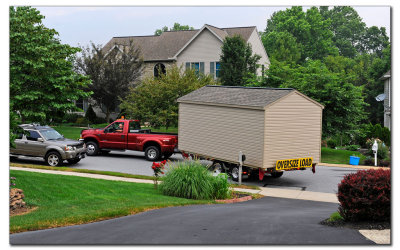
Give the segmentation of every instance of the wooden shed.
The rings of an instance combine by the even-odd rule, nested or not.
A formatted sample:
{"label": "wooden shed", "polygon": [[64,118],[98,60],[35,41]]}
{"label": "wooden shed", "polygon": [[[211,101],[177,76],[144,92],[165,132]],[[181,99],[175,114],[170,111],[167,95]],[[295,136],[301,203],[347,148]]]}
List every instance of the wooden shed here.
{"label": "wooden shed", "polygon": [[277,160],[313,157],[313,163],[319,163],[321,158],[322,111],[324,106],[294,89],[221,86],[205,86],[178,99],[179,105],[179,141],[178,148],[183,151],[192,153],[202,156],[232,163],[237,163],[239,150],[246,155],[245,166],[266,169],[275,167]]}

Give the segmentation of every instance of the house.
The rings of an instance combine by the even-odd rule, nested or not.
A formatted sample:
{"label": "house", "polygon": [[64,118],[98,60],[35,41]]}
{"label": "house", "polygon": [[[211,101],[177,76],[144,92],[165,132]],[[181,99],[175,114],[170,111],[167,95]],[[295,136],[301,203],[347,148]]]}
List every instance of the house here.
{"label": "house", "polygon": [[387,72],[381,77],[378,79],[384,81],[384,92],[385,96],[384,101],[384,127],[387,127],[390,131],[391,127],[391,70],[390,70]]}
{"label": "house", "polygon": [[[256,74],[261,76],[264,70],[269,68],[270,62],[257,30],[256,26],[244,27],[219,28],[211,25],[206,24],[200,29],[195,30],[169,31],[164,32],[160,35],[113,37],[103,48],[105,54],[116,47],[128,46],[132,41],[134,45],[139,47],[143,58],[144,64],[143,72],[141,78],[156,76],[160,73],[164,73],[174,65],[185,68],[193,68],[199,73],[210,74],[215,78],[219,78],[221,48],[224,38],[239,35],[252,46],[253,54],[257,54],[261,56],[259,62],[260,66]],[[78,102],[80,108],[86,111],[88,105],[86,101]],[[98,116],[104,116],[102,110],[94,106],[94,110]],[[111,116],[115,118],[119,112],[113,112]]]}
{"label": "house", "polygon": [[178,67],[183,66],[184,69],[189,68],[194,68],[197,72],[205,74],[210,74],[217,78],[219,74],[221,48],[224,38],[239,35],[252,46],[253,53],[262,56],[259,62],[261,66],[258,70],[257,74],[261,76],[263,69],[268,69],[270,62],[261,40],[258,32],[256,26],[244,27],[220,28],[206,24],[200,29],[196,30],[174,31],[168,31],[164,32],[160,35],[138,36],[114,37],[104,46],[103,50],[108,51],[117,46],[129,45],[131,41],[140,48],[144,62],[144,68],[142,77],[157,76],[159,67],[162,72],[166,72],[175,63]]}

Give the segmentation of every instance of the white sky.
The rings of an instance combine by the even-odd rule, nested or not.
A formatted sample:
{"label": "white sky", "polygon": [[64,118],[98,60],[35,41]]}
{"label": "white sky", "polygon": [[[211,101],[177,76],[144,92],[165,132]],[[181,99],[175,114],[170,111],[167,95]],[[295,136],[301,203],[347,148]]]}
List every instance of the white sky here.
{"label": "white sky", "polygon": [[[81,45],[86,45],[91,41],[97,44],[105,44],[114,36],[147,35],[153,35],[155,30],[165,26],[172,27],[175,22],[185,25],[191,26],[197,29],[202,27],[205,23],[219,27],[257,26],[258,30],[261,31],[265,30],[267,20],[274,12],[288,8],[286,7],[271,6],[255,7],[245,7],[241,6],[237,7],[46,7],[34,6],[46,17],[43,22],[47,27],[56,29],[59,32],[61,41],[74,46]],[[357,11],[367,26],[371,26],[386,27],[389,36],[390,30],[390,6],[382,6],[380,7],[354,7]]]}

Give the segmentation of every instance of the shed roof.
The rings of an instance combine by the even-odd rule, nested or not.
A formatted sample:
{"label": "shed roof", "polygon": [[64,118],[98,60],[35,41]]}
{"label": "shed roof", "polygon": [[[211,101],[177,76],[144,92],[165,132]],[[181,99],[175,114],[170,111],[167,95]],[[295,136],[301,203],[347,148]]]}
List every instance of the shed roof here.
{"label": "shed roof", "polygon": [[295,91],[295,89],[287,88],[269,88],[247,87],[226,86],[222,86],[208,85],[192,92],[182,97],[177,100],[178,102],[189,103],[201,103],[208,104],[241,106],[257,108],[263,108],[268,105],[282,98]]}

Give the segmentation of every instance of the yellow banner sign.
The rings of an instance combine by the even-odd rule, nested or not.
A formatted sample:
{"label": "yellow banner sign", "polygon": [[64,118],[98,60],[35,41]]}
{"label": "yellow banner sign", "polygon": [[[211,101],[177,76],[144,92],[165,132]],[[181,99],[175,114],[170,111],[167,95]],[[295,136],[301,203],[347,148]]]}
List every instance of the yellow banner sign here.
{"label": "yellow banner sign", "polygon": [[309,158],[288,159],[284,160],[278,160],[276,163],[276,170],[286,170],[300,168],[305,168],[312,167],[313,158],[311,157],[307,157]]}

